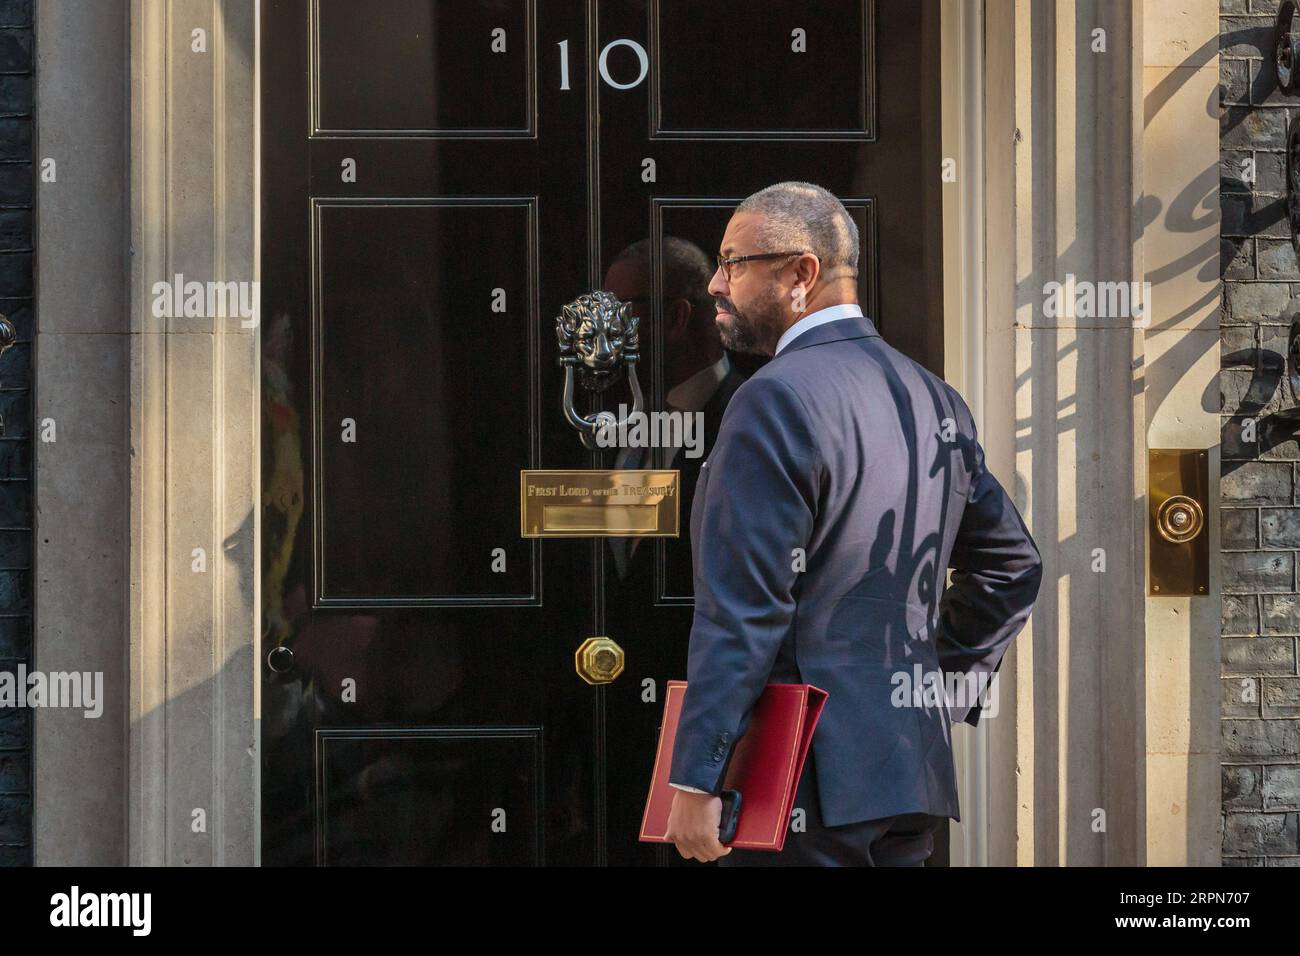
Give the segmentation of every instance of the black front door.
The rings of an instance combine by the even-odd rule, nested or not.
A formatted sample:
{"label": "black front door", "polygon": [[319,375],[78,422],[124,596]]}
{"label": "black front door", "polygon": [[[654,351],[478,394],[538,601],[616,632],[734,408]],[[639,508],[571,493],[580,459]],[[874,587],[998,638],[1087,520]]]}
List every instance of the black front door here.
{"label": "black front door", "polygon": [[[778,180],[810,180],[835,192],[856,216],[861,236],[860,300],[891,343],[942,371],[937,0],[821,3],[651,0],[269,0],[262,7],[262,850],[265,863],[579,864],[680,862],[674,850],[636,842],[667,679],[683,678],[690,621],[689,493],[729,394],[757,364],[718,347],[706,283],[730,210],[749,193]],[[641,318],[641,372],[648,408],[698,410],[704,443],[695,449],[585,449],[561,411],[555,320],[563,305],[594,289],[613,292]],[[520,470],[665,467],[681,472],[681,538],[535,539],[520,535]],[[596,635],[613,641],[623,669],[612,681],[592,684],[579,675],[574,652]],[[631,402],[626,383],[581,400],[585,412]]]}

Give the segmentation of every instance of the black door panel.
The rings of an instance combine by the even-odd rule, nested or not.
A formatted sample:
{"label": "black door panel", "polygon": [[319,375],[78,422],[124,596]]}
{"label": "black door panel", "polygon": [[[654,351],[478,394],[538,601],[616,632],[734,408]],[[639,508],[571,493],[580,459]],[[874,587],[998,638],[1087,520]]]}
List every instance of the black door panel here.
{"label": "black door panel", "polygon": [[[888,339],[933,369],[941,369],[937,0],[834,0],[826,3],[641,0],[270,0],[262,4],[262,662],[263,860],[269,864],[681,864],[675,850],[636,842],[667,679],[683,678],[692,611],[688,500],[730,391],[762,361],[731,354],[733,372],[705,406],[704,455],[675,457],[684,491],[679,539],[523,539],[519,524],[519,470],[651,466],[614,450],[586,451],[562,415],[554,322],[562,304],[601,287],[632,301],[642,323],[641,372],[649,409],[662,410],[694,358],[671,324],[684,298],[712,314],[698,272],[678,268],[680,250],[712,259],[736,202],[781,179],[813,180],[843,198],[861,231],[860,301]],[[623,647],[627,667],[613,683],[590,686],[575,673],[574,650],[591,635],[606,635]],[[588,411],[631,401],[625,384],[589,401]]]}

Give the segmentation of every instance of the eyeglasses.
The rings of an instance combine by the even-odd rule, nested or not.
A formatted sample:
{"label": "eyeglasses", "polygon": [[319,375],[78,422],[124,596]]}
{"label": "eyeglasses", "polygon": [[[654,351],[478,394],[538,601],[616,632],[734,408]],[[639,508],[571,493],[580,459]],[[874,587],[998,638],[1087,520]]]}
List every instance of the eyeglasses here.
{"label": "eyeglasses", "polygon": [[803,251],[794,251],[790,252],[778,252],[726,257],[719,255],[715,256],[717,263],[727,281],[731,281],[730,267],[737,263],[759,260],[767,260],[807,254]]}

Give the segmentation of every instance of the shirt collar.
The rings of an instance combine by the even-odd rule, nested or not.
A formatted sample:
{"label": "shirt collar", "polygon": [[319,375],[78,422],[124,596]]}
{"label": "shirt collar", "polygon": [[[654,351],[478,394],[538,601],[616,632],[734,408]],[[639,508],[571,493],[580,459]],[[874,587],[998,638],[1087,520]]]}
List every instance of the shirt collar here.
{"label": "shirt collar", "polygon": [[692,412],[703,410],[717,388],[730,372],[730,364],[725,351],[717,362],[698,371],[671,389],[665,397],[666,404],[676,410]]}
{"label": "shirt collar", "polygon": [[852,317],[863,317],[864,313],[858,303],[843,303],[824,308],[805,315],[789,327],[779,339],[774,355],[779,355],[781,351],[797,337],[813,328],[831,321]]}

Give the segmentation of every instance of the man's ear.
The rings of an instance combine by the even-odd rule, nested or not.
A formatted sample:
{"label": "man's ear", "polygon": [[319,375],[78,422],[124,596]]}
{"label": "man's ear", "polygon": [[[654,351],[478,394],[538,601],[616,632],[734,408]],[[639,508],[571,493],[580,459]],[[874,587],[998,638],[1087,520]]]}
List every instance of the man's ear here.
{"label": "man's ear", "polygon": [[807,290],[813,289],[824,277],[819,260],[811,255],[805,255],[798,260],[795,275],[796,284],[802,283]]}
{"label": "man's ear", "polygon": [[690,301],[684,298],[677,298],[666,303],[665,314],[665,339],[672,338],[679,338],[685,334],[693,311]]}

